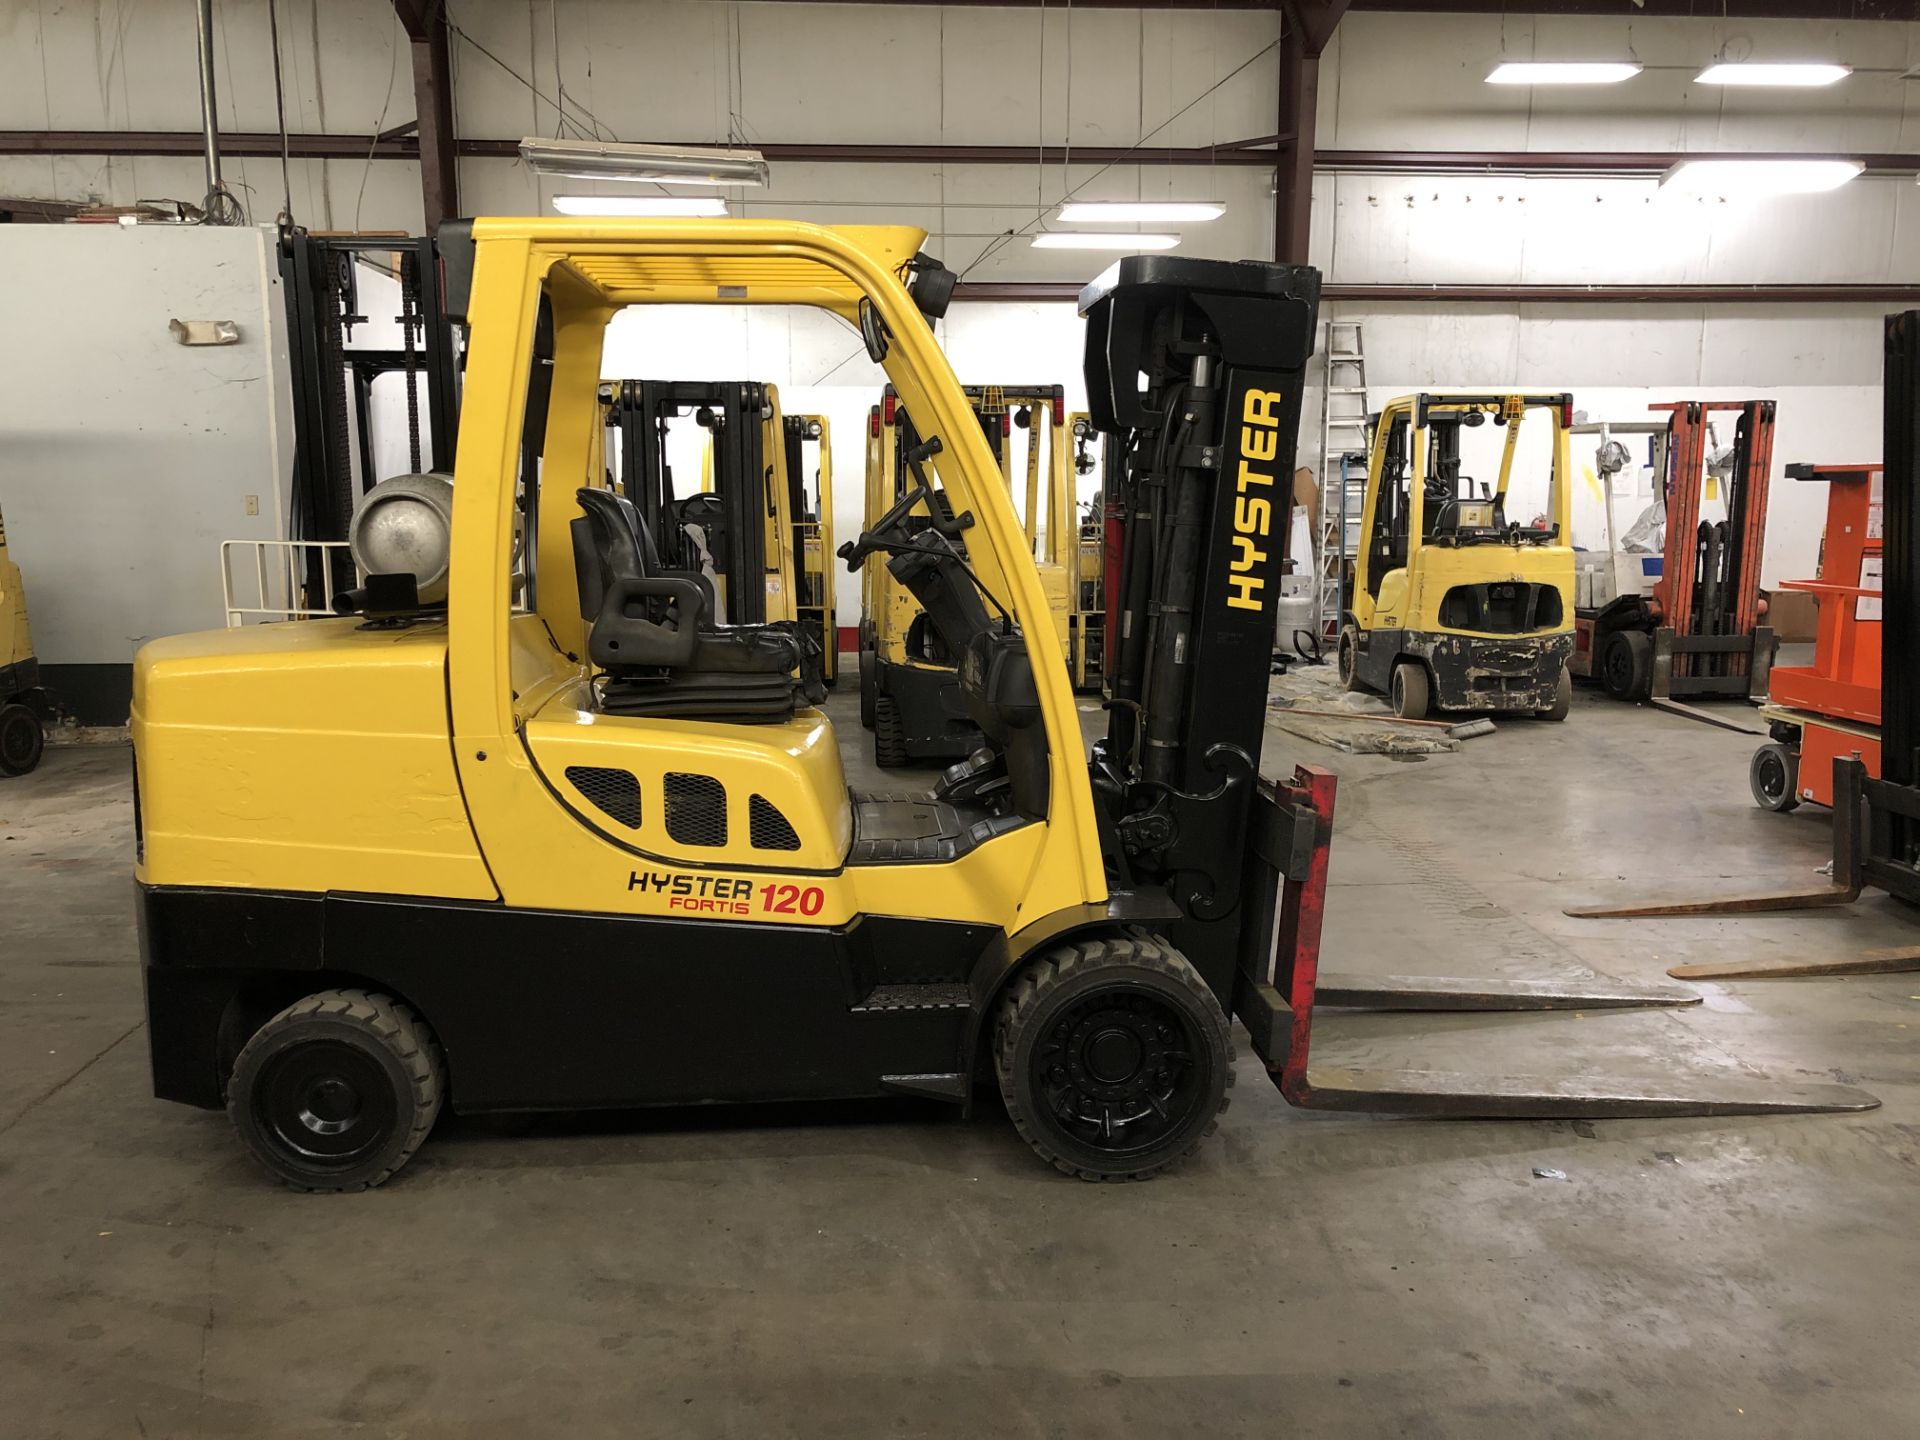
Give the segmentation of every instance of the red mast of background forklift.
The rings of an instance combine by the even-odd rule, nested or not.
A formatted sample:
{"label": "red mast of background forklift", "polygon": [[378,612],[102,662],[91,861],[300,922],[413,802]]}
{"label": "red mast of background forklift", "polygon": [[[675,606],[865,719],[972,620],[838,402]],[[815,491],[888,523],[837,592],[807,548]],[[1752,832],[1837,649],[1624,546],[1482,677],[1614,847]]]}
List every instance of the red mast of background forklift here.
{"label": "red mast of background forklift", "polygon": [[[1747,676],[1760,609],[1760,575],[1765,536],[1774,427],[1772,401],[1683,401],[1657,403],[1648,408],[1669,412],[1671,439],[1664,574],[1653,595],[1661,626],[1678,639],[1718,636],[1738,637],[1747,643],[1724,653],[1724,670],[1710,652],[1696,665],[1692,647],[1673,646],[1671,675]],[[1726,528],[1700,524],[1709,443],[1708,426],[1713,412],[1736,412],[1735,469],[1726,481]],[[1661,660],[1656,647],[1656,673]]]}

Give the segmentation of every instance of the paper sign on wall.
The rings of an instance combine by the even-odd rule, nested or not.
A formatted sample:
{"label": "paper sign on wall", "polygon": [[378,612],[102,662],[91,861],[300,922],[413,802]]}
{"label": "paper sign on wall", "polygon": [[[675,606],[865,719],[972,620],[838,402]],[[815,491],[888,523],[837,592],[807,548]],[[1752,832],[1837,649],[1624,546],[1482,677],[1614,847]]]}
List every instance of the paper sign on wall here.
{"label": "paper sign on wall", "polygon": [[1870,478],[1870,491],[1866,538],[1872,539],[1884,538],[1884,475],[1876,471]]}

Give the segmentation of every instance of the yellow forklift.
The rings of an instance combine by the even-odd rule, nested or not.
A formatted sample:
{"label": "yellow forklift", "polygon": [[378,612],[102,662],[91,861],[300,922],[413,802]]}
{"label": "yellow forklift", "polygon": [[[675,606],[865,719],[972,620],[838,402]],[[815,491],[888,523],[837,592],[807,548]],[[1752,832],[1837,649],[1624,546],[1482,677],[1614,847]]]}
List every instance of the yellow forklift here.
{"label": "yellow forklift", "polygon": [[21,776],[33,770],[40,762],[44,747],[43,721],[48,709],[44,690],[40,686],[37,662],[30,635],[25,594],[19,570],[9,557],[4,517],[0,515],[0,776]]}
{"label": "yellow forklift", "polygon": [[[1570,536],[1570,398],[1569,394],[1419,393],[1394,400],[1374,419],[1361,533],[1351,595],[1338,640],[1339,675],[1348,688],[1387,693],[1397,716],[1419,720],[1434,710],[1518,713],[1563,721],[1572,703],[1567,663],[1574,644],[1574,564]],[[1512,486],[1523,427],[1530,414],[1546,417],[1550,446],[1543,499],[1509,510],[1519,500]],[[1467,474],[1462,434],[1490,423],[1503,428],[1496,481]]]}
{"label": "yellow forklift", "polygon": [[[1145,1178],[1179,1162],[1213,1129],[1234,1077],[1233,1013],[1292,1104],[1414,1113],[1587,1116],[1870,1107],[1873,1099],[1835,1085],[1773,1091],[1749,1081],[1705,1095],[1564,1081],[1467,1087],[1457,1075],[1364,1076],[1309,1066],[1314,1002],[1485,1005],[1499,986],[1339,980],[1318,970],[1335,777],[1303,767],[1277,784],[1260,778],[1267,667],[1282,560],[1270,493],[1285,494],[1314,329],[1319,275],[1307,267],[1132,257],[1087,291],[1088,378],[1100,430],[1128,436],[1123,576],[1135,625],[1110,657],[1116,699],[1091,760],[1039,573],[990,446],[932,335],[954,275],[918,252],[924,231],[751,219],[706,222],[520,218],[453,222],[438,237],[449,309],[470,331],[444,601],[421,599],[420,568],[363,575],[335,617],[151,641],[134,665],[135,857],[153,1090],[164,1099],[227,1110],[245,1146],[272,1174],[303,1190],[364,1190],[402,1167],[447,1105],[467,1113],[913,1094],[968,1109],[984,1083],[1041,1158],[1083,1179]],[[607,485],[596,406],[604,332],[631,304],[812,305],[853,323],[916,419],[909,491],[839,552],[852,569],[877,552],[943,631],[982,748],[924,793],[851,794],[831,722],[792,681],[800,644],[783,626],[716,622],[703,576],[666,567],[634,503]],[[1571,995],[1523,986],[1504,1005],[1646,1003],[1648,992]],[[529,375],[544,366],[552,385],[539,414],[528,407]]]}
{"label": "yellow forklift", "polygon": [[1078,515],[1078,534],[1073,553],[1074,570],[1070,577],[1069,658],[1076,690],[1100,690],[1107,620],[1105,486],[1103,482],[1082,511],[1077,499],[1078,477],[1104,473],[1104,452],[1107,443],[1094,428],[1086,411],[1069,414],[1067,429],[1071,439],[1075,497],[1073,503]]}
{"label": "yellow forklift", "polygon": [[[866,602],[861,631],[862,719],[874,731],[876,762],[884,766],[948,762],[964,758],[980,747],[980,733],[968,716],[955,674],[957,658],[944,649],[939,631],[907,587],[891,580],[878,557],[867,560],[862,589]],[[1010,494],[1021,494],[1023,532],[1035,561],[1056,632],[1078,675],[1070,622],[1079,552],[1074,520],[1074,481],[1069,460],[1063,387],[979,385],[962,387]],[[869,522],[895,504],[907,490],[912,471],[905,459],[920,441],[915,422],[891,385],[870,413],[866,499]],[[1016,466],[1015,430],[1027,434],[1024,463]],[[923,505],[913,523],[932,523]]]}
{"label": "yellow forklift", "polygon": [[[795,605],[798,622],[818,632],[822,646],[822,679],[830,687],[836,682],[839,645],[835,591],[831,427],[828,416],[807,414],[785,416],[785,466],[790,490],[798,570],[796,576]],[[808,447],[813,447],[813,491],[806,490]]]}
{"label": "yellow forklift", "polygon": [[[631,502],[666,568],[701,573],[716,587],[714,619],[724,624],[796,621],[803,551],[796,519],[801,510],[800,477],[789,470],[789,438],[775,386],[758,382],[702,382],[627,380],[607,387],[604,397],[612,475],[620,493]],[[675,432],[697,428],[698,489],[691,489],[677,476],[671,453]]]}

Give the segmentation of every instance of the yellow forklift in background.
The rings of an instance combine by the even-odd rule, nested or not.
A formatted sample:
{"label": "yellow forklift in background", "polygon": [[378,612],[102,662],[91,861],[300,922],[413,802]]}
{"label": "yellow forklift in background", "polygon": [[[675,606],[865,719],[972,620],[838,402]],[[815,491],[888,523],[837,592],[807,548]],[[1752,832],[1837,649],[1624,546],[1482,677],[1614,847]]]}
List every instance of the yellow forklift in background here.
{"label": "yellow forklift in background", "polygon": [[18,568],[9,557],[4,517],[0,514],[0,776],[20,776],[36,768],[45,749],[43,723],[47,709],[45,693],[40,686],[37,661],[30,634],[25,593]]}
{"label": "yellow forklift in background", "polygon": [[[806,414],[785,416],[785,466],[796,541],[796,613],[801,624],[815,629],[821,637],[823,681],[830,687],[836,682],[839,647],[835,586],[831,430],[829,417]],[[812,492],[807,492],[807,450],[811,445],[814,455]]]}
{"label": "yellow forklift in background", "polygon": [[[1520,713],[1563,721],[1572,703],[1567,663],[1574,645],[1574,563],[1570,537],[1570,398],[1569,394],[1419,393],[1390,402],[1375,420],[1351,601],[1339,634],[1339,674],[1348,688],[1386,693],[1398,716],[1418,720],[1433,710]],[[1527,502],[1525,519],[1508,513],[1522,428],[1529,414],[1546,417],[1550,430],[1544,505]],[[1504,428],[1496,481],[1466,474],[1461,435],[1491,422]]]}
{"label": "yellow forklift in background", "polygon": [[[869,559],[862,586],[866,604],[860,633],[863,719],[874,731],[876,761],[883,766],[959,761],[980,747],[978,729],[968,720],[955,675],[956,658],[943,650],[938,631],[906,587],[890,580],[878,559]],[[1023,531],[1035,561],[1057,634],[1075,673],[1070,616],[1077,590],[1078,541],[1063,386],[973,385],[962,387],[1011,495],[1022,498]],[[866,497],[869,522],[905,495],[911,471],[909,456],[921,442],[913,419],[891,386],[870,413]],[[1024,463],[1016,467],[1014,431],[1027,434]],[[932,523],[923,506],[915,523]]]}
{"label": "yellow forklift in background", "polygon": [[[1078,518],[1078,533],[1073,555],[1074,570],[1070,578],[1069,659],[1076,690],[1101,690],[1108,605],[1105,580],[1107,531],[1105,511],[1106,494],[1104,453],[1109,442],[1094,428],[1086,411],[1070,413],[1067,428],[1071,440],[1074,505]],[[1083,509],[1077,503],[1080,477],[1099,474],[1103,479]]]}
{"label": "yellow forklift in background", "polygon": [[[1213,1131],[1235,1077],[1233,1015],[1289,1103],[1397,1113],[1571,1118],[1870,1108],[1874,1098],[1845,1087],[1720,1084],[1690,1095],[1657,1084],[1326,1071],[1308,1061],[1316,1002],[1503,1009],[1675,1002],[1671,989],[1518,987],[1374,976],[1342,982],[1319,968],[1336,777],[1303,767],[1275,783],[1260,774],[1281,557],[1272,506],[1251,507],[1291,473],[1319,279],[1310,267],[1130,256],[1082,295],[1096,425],[1126,439],[1122,580],[1148,620],[1116,638],[1107,733],[1088,755],[1048,600],[1003,476],[929,325],[951,297],[954,274],[918,252],[924,231],[751,219],[700,221],[511,218],[450,223],[438,237],[449,311],[470,327],[443,601],[420,593],[443,556],[359,578],[335,617],[163,638],[138,652],[133,687],[134,851],[152,1089],[163,1099],[227,1110],[245,1147],[271,1173],[301,1190],[361,1191],[401,1169],[448,1105],[464,1113],[910,1095],[968,1110],[988,1085],[1041,1160],[1086,1180],[1144,1179],[1179,1163]],[[831,721],[793,679],[801,646],[789,627],[716,622],[704,577],[662,566],[630,501],[607,483],[596,398],[606,327],[629,304],[819,306],[853,325],[917,419],[910,489],[840,552],[851,569],[877,552],[940,628],[982,747],[920,794],[851,793]],[[551,394],[536,415],[527,381],[545,365]]]}
{"label": "yellow forklift in background", "polygon": [[[791,447],[776,387],[770,383],[627,380],[609,385],[603,393],[611,472],[621,494],[633,503],[638,519],[666,569],[703,573],[716,587],[716,621],[753,624],[796,621],[803,563],[797,517],[801,510],[800,477],[790,471]],[[675,472],[671,436],[690,424],[698,429],[699,488],[691,490]]]}

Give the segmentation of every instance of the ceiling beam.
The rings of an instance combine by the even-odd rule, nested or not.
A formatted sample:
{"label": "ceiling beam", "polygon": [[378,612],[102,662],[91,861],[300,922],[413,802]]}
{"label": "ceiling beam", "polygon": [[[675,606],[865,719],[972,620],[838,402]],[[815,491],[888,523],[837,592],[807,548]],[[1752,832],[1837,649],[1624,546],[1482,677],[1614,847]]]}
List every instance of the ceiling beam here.
{"label": "ceiling beam", "polygon": [[[1553,175],[1615,177],[1658,175],[1682,160],[1846,158],[1863,162],[1869,175],[1920,175],[1920,152],[1782,152],[1738,151],[1650,152],[1342,150],[1317,150],[1313,161],[1318,171],[1421,175]],[[964,164],[1033,165],[1040,154],[1049,165],[1062,163],[1060,147],[839,144],[798,143],[760,146],[770,161],[915,165]],[[0,155],[200,156],[204,144],[199,131],[87,131],[0,131]],[[1272,135],[1216,148],[1151,149],[1073,148],[1071,158],[1091,164],[1214,164],[1274,168],[1279,160]],[[419,144],[412,135],[389,131],[381,136],[299,133],[288,138],[292,158],[418,160]],[[278,157],[280,137],[270,132],[222,132],[222,153],[242,157]],[[473,158],[518,159],[518,140],[467,139],[456,142],[456,154]],[[711,146],[719,141],[687,142]]]}
{"label": "ceiling beam", "polygon": [[1281,137],[1276,146],[1273,259],[1303,265],[1308,259],[1318,100],[1318,77],[1320,56],[1348,7],[1348,0],[1276,0],[1284,21],[1279,57],[1277,129]]}
{"label": "ceiling beam", "polygon": [[425,233],[433,234],[443,220],[460,215],[449,35],[443,0],[391,0],[395,11],[407,33],[411,54],[416,115],[414,125],[420,166]]}

